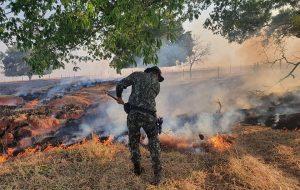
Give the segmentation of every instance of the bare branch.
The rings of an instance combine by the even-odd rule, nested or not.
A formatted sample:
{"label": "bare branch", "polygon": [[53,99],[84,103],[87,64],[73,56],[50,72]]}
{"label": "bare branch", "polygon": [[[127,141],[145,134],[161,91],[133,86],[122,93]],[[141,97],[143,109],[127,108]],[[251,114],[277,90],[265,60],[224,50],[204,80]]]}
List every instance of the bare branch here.
{"label": "bare branch", "polygon": [[296,62],[298,63],[292,63],[293,67],[292,69],[286,76],[279,80],[281,81],[278,82],[281,82],[289,77],[295,78],[294,72],[300,64],[300,62]]}
{"label": "bare branch", "polygon": [[[282,56],[272,61],[269,60],[265,47],[263,50],[265,55],[266,55],[267,63],[271,64],[272,68],[274,64],[279,63],[286,63],[287,65],[291,65],[293,66],[291,70],[290,70],[288,74],[281,79],[280,79],[278,83],[279,83],[286,79],[290,77],[295,78],[294,72],[298,67],[300,65],[300,61],[298,62],[294,62],[288,59],[285,53],[286,51],[286,49],[283,40],[281,39],[280,43],[279,41],[276,47],[276,51],[280,50],[281,55]],[[295,56],[294,56],[296,58],[300,58]]]}
{"label": "bare branch", "polygon": [[197,40],[195,40],[196,42],[195,46],[193,47],[193,51],[192,55],[190,55],[187,59],[188,64],[192,65],[200,61],[202,61],[205,56],[209,55],[210,51],[210,47],[209,44],[205,45],[203,45],[203,43]]}

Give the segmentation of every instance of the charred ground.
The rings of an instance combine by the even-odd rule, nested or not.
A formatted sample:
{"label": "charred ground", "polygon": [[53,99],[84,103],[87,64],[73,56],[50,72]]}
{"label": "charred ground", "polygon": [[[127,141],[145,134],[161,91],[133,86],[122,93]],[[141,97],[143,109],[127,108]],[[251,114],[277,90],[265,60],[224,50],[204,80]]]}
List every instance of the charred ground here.
{"label": "charred ground", "polygon": [[[1,146],[0,165],[1,189],[34,189],[38,188],[79,189],[154,189],[149,183],[151,175],[149,155],[146,144],[142,149],[143,161],[147,171],[141,178],[135,177],[130,171],[129,153],[126,146],[126,131],[118,136],[113,136],[105,131],[106,124],[111,122],[106,112],[100,110],[107,108],[102,106],[110,99],[104,93],[115,86],[115,81],[107,82],[96,81],[69,83],[60,89],[57,81],[45,81],[50,85],[42,85],[35,90],[18,94],[7,88],[6,91],[17,95],[11,96],[2,96],[0,127]],[[195,134],[193,138],[171,134],[167,132],[160,136],[162,147],[162,159],[165,179],[159,188],[185,189],[299,189],[299,164],[300,158],[299,151],[299,121],[298,106],[300,101],[296,93],[285,93],[281,94],[255,95],[259,102],[256,107],[237,110],[242,116],[234,129],[221,134]],[[197,125],[197,121],[201,115],[187,113],[176,116],[177,124],[182,125]],[[81,124],[100,116],[105,119],[90,131],[83,133]],[[221,109],[212,114],[214,119],[214,127],[217,131],[225,114]],[[293,112],[288,112],[286,108],[292,108]],[[14,84],[14,89],[18,89],[18,85]],[[188,82],[186,88],[191,89]],[[143,138],[140,143],[145,144]],[[203,135],[204,140],[199,139]]]}

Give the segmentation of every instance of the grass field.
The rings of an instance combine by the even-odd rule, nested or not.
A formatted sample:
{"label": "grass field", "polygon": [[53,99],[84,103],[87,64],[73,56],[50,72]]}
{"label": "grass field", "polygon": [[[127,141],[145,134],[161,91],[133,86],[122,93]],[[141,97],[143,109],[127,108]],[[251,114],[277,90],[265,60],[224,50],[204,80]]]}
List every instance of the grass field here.
{"label": "grass field", "polygon": [[0,189],[189,189],[293,189],[300,189],[299,179],[300,165],[300,131],[285,131],[256,126],[237,126],[233,132],[236,137],[235,141],[229,150],[224,152],[210,152],[195,154],[186,154],[176,151],[166,150],[162,152],[163,174],[164,177],[162,183],[157,187],[150,185],[152,173],[148,150],[142,148],[143,159],[142,163],[146,170],[139,178],[132,174],[128,148],[122,144],[100,143],[95,139],[84,143],[67,148],[60,147],[56,148],[50,148],[45,152],[28,153],[19,156],[0,165]]}

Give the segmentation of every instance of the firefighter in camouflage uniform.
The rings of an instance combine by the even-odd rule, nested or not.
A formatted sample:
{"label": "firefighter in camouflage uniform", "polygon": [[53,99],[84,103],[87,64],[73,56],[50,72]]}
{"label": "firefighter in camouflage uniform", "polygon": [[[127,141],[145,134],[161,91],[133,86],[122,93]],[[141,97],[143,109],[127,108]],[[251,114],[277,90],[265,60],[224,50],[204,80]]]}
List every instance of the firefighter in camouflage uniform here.
{"label": "firefighter in camouflage uniform", "polygon": [[143,169],[140,164],[141,158],[139,147],[141,132],[140,134],[140,129],[143,128],[149,140],[149,144],[148,145],[151,157],[154,174],[153,184],[158,185],[161,179],[161,171],[162,169],[160,161],[160,148],[158,136],[156,108],[155,98],[159,94],[160,88],[160,84],[164,79],[161,75],[160,69],[156,66],[148,68],[143,72],[134,72],[127,77],[123,79],[118,83],[116,88],[117,100],[119,104],[124,104],[122,97],[122,93],[124,88],[125,90],[128,86],[132,86],[132,91],[128,102],[124,106],[125,111],[128,113],[127,119],[127,123],[129,134],[129,146],[131,154],[131,159],[134,166],[134,173],[138,175],[142,173]]}

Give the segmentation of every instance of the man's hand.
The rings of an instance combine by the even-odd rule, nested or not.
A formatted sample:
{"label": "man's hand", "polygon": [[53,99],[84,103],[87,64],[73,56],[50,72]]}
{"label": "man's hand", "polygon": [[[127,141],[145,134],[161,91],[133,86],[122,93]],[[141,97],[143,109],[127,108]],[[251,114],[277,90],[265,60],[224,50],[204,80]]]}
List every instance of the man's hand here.
{"label": "man's hand", "polygon": [[118,104],[120,104],[124,105],[125,104],[122,98],[123,97],[117,97],[116,100]]}

